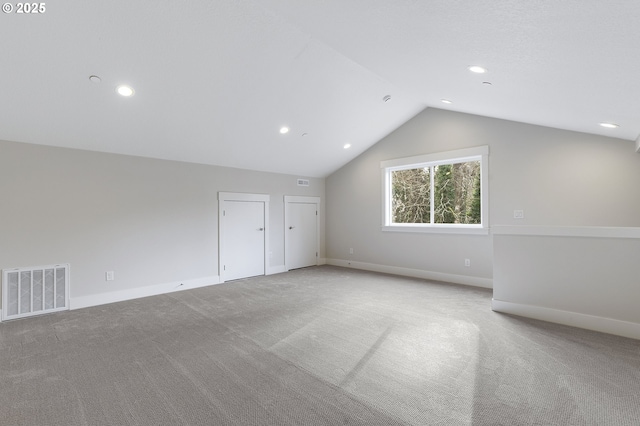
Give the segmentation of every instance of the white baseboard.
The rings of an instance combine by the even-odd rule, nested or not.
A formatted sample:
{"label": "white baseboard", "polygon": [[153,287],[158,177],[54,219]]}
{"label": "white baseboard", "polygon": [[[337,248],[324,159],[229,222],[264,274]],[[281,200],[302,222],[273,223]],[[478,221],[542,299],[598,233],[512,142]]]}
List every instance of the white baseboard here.
{"label": "white baseboard", "polygon": [[537,236],[570,237],[603,238],[628,239],[636,239],[640,238],[640,227],[610,227],[592,226],[588,227],[582,226],[537,226],[525,225],[521,226],[509,225],[499,225],[492,227],[491,231],[493,235],[508,236]]}
{"label": "white baseboard", "polygon": [[492,299],[492,310],[496,311],[540,320],[586,329],[636,339],[640,339],[640,324],[608,318],[573,312],[543,307],[510,302]]}
{"label": "white baseboard", "polygon": [[86,296],[74,297],[70,297],[70,309],[77,309],[94,306],[123,301],[139,298],[203,287],[220,283],[219,276],[211,276],[195,279],[165,283],[148,286],[129,289]]}
{"label": "white baseboard", "polygon": [[493,288],[493,279],[444,273],[415,269],[375,264],[338,259],[326,259],[327,264],[337,266],[398,275],[431,280],[441,281],[472,286],[487,288]]}
{"label": "white baseboard", "polygon": [[318,264],[319,265],[326,265],[327,263],[327,259],[325,258],[320,258],[319,257],[317,265]]}

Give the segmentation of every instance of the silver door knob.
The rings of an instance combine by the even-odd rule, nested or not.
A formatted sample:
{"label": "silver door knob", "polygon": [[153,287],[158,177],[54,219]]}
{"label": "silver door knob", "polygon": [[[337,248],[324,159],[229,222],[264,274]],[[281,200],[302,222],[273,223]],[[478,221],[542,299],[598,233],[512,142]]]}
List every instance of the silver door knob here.
{"label": "silver door knob", "polygon": [[260,228],[257,230],[262,231],[264,230],[264,228]]}
{"label": "silver door knob", "polygon": [[290,226],[289,228],[290,230],[296,228],[294,226]]}

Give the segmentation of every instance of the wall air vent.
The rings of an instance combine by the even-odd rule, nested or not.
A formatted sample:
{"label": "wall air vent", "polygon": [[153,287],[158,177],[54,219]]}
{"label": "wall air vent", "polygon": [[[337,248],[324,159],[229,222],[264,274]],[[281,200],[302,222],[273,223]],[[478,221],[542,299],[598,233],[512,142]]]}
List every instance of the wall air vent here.
{"label": "wall air vent", "polygon": [[298,178],[297,181],[297,185],[299,186],[303,186],[307,187],[310,186],[310,182],[308,179],[304,179]]}
{"label": "wall air vent", "polygon": [[3,269],[2,282],[2,321],[64,310],[69,310],[69,264],[25,268]]}

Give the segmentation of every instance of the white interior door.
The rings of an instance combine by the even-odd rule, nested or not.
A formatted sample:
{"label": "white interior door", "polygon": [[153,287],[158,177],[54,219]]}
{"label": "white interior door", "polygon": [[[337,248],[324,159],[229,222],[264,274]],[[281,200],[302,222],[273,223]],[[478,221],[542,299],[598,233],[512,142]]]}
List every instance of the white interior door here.
{"label": "white interior door", "polygon": [[221,279],[225,281],[265,274],[265,203],[258,201],[244,201],[226,200],[221,202],[222,206],[221,236],[223,240],[221,248],[223,253],[221,255]]}
{"label": "white interior door", "polygon": [[319,198],[311,197],[285,197],[285,234],[285,262],[287,270],[316,265],[318,264],[319,236],[319,230],[318,223]]}

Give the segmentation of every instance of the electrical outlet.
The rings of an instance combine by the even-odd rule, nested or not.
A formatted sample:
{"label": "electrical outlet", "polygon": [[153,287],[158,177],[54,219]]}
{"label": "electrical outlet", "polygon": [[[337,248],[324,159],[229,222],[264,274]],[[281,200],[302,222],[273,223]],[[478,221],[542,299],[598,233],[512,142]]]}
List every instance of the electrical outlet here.
{"label": "electrical outlet", "polygon": [[470,259],[465,259],[464,261],[465,267],[470,267]]}
{"label": "electrical outlet", "polygon": [[514,210],[513,213],[513,218],[516,219],[524,219],[524,211],[522,210]]}
{"label": "electrical outlet", "polygon": [[353,248],[349,248],[349,254],[354,254],[354,249]]}
{"label": "electrical outlet", "polygon": [[108,271],[105,273],[105,277],[106,281],[113,281],[115,279],[114,276],[114,271]]}

